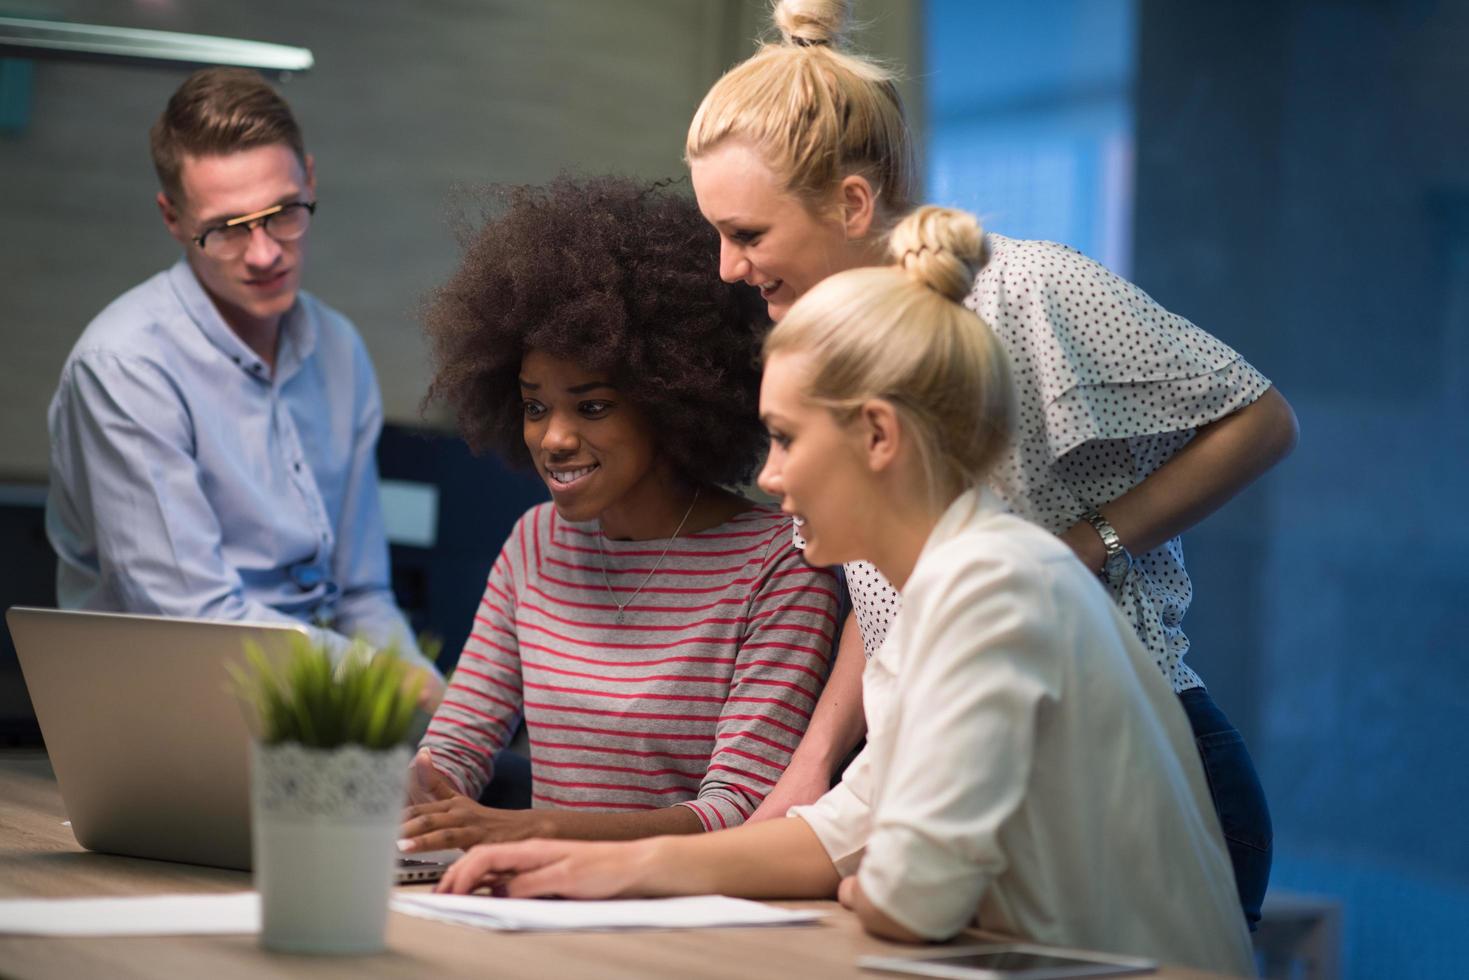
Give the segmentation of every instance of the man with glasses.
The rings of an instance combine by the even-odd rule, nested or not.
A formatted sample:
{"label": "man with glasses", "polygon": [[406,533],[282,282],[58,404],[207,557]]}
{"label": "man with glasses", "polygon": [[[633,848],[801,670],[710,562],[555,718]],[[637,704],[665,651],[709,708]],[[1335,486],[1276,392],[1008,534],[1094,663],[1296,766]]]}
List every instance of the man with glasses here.
{"label": "man with glasses", "polygon": [[150,134],[153,159],[162,187],[156,198],[165,226],[185,251],[179,262],[118,298],[88,326],[67,360],[48,414],[52,451],[46,529],[59,558],[58,594],[64,608],[242,620],[294,620],[308,623],[338,653],[358,634],[378,647],[394,644],[429,673],[430,700],[443,690],[437,672],[419,652],[392,597],[374,454],[383,416],[378,388],[366,350],[349,320],[299,288],[308,235],[317,207],[314,167],[290,108],[257,73],[236,68],[196,71],[174,94]]}

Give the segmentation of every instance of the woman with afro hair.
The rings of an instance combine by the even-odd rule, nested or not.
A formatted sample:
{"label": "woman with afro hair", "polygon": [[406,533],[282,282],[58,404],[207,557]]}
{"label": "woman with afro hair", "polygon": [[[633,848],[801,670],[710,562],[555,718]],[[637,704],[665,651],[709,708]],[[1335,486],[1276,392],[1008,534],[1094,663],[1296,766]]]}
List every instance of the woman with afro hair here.
{"label": "woman with afro hair", "polygon": [[[807,566],[792,541],[788,516],[728,489],[750,479],[765,437],[757,416],[760,346],[769,323],[755,291],[718,280],[718,241],[691,200],[657,185],[622,178],[562,178],[545,187],[498,191],[498,208],[468,244],[460,269],[431,298],[424,318],[435,370],[429,397],[448,403],[469,446],[536,469],[553,498],[522,516],[495,562],[457,670],[414,761],[413,798],[403,829],[405,850],[423,851],[534,837],[620,839],[707,831],[741,824],[779,779],[810,718],[825,679],[836,620],[836,583],[831,571]],[[532,809],[499,810],[476,803],[516,719],[523,711],[531,755]]]}

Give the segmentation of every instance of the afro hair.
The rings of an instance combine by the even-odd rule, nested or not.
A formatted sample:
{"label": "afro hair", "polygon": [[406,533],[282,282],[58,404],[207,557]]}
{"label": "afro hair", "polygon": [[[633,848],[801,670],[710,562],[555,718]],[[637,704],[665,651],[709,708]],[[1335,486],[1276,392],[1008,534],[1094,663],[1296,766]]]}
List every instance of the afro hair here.
{"label": "afro hair", "polygon": [[668,184],[608,176],[587,178],[561,176],[545,187],[503,187],[487,190],[487,219],[467,240],[459,269],[429,299],[422,314],[435,372],[426,401],[440,400],[452,410],[461,435],[475,452],[492,450],[514,466],[532,466],[522,435],[523,403],[518,377],[524,355],[533,349],[606,375],[657,427],[654,438],[659,451],[683,476],[696,482],[735,486],[749,479],[762,452],[765,437],[757,416],[761,344],[770,322],[756,290],[719,280],[719,240],[691,199],[668,188]]}

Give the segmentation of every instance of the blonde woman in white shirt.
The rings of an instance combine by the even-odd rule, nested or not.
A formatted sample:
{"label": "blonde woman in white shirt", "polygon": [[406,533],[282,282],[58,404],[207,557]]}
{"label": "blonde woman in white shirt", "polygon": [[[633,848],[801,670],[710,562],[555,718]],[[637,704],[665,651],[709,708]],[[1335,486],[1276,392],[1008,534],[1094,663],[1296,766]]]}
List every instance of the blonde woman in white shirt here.
{"label": "blonde woman in white shirt", "polygon": [[[1270,382],[1227,345],[1153,301],[1145,292],[1065,245],[985,235],[986,260],[963,301],[991,326],[1015,367],[1016,435],[987,482],[1009,509],[1055,534],[1101,577],[1186,709],[1231,853],[1242,912],[1256,923],[1269,878],[1273,838],[1267,800],[1244,742],[1185,659],[1190,644],[1182,624],[1193,594],[1180,536],[1289,453],[1297,433],[1292,409]],[[721,276],[759,287],[777,323],[806,291],[834,272],[886,263],[885,233],[915,205],[911,141],[891,70],[844,49],[841,37],[847,0],[778,0],[773,15],[782,37],[731,69],[708,91],[689,128],[685,151],[700,209],[721,235]],[[803,741],[781,779],[751,819],[757,822],[818,798],[863,732],[860,677],[864,659],[878,650],[900,602],[896,591],[869,562],[852,562],[845,569],[854,609],[844,629],[838,658]]]}
{"label": "blonde woman in white shirt", "polygon": [[476,847],[447,873],[440,889],[464,894],[486,887],[514,896],[593,897],[717,893],[754,897],[841,897],[873,934],[898,941],[945,940],[970,923],[1046,943],[1127,953],[1228,973],[1251,973],[1250,949],[1226,850],[1185,713],[1135,633],[1101,585],[1059,539],[1006,511],[982,484],[1006,446],[1015,406],[1007,358],[982,320],[960,304],[982,259],[982,236],[971,215],[929,207],[903,220],[892,236],[897,266],[846,271],[821,282],[795,303],[768,339],[760,408],[773,444],[759,483],[803,520],[809,560],[822,565],[867,558],[902,592],[903,608],[863,676],[868,744],[835,789],[784,819],[699,836],[613,844],[542,841]]}

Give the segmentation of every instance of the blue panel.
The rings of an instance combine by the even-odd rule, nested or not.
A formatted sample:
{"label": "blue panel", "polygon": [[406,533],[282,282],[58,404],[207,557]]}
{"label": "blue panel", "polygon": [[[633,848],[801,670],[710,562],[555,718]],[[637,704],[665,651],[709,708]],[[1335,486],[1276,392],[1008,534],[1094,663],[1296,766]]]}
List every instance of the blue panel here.
{"label": "blue panel", "polygon": [[1308,0],[1286,4],[1230,4],[1143,0],[1136,105],[1137,182],[1136,263],[1139,284],[1167,304],[1225,337],[1278,385],[1301,419],[1301,443],[1293,457],[1185,541],[1199,594],[1186,625],[1205,676],[1225,700],[1251,745],[1270,799],[1277,837],[1275,886],[1324,893],[1344,904],[1345,977],[1458,977],[1469,960],[1469,741],[1463,720],[1469,697],[1469,492],[1469,99],[1469,4]]}
{"label": "blue panel", "polygon": [[33,91],[33,63],[29,60],[6,58],[0,58],[0,133],[13,134],[22,132],[29,124]]}
{"label": "blue panel", "polygon": [[989,229],[1012,237],[1048,239],[1074,246],[1126,276],[1130,268],[1132,161],[1132,109],[1135,10],[1132,0],[1046,0],[1022,5],[935,0],[927,6],[929,144],[926,149],[928,199],[976,212]]}
{"label": "blue panel", "polygon": [[1041,92],[1110,85],[1131,80],[1135,55],[1134,0],[1028,0],[1024,4],[1004,0],[929,0],[926,10],[929,26],[927,52],[929,106],[934,119],[975,105],[1020,100]]}

